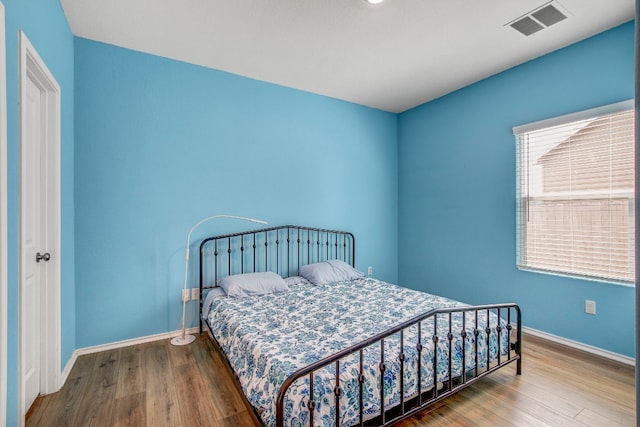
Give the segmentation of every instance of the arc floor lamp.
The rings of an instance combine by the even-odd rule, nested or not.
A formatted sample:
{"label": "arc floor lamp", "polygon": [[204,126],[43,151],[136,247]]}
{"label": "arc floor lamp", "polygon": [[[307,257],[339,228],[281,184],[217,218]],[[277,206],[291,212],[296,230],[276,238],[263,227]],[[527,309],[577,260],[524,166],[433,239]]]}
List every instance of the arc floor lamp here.
{"label": "arc floor lamp", "polygon": [[186,313],[187,291],[188,277],[189,251],[191,235],[195,229],[204,223],[215,219],[226,218],[243,220],[261,224],[267,224],[267,222],[253,218],[231,215],[220,214],[207,217],[194,224],[190,230],[187,236],[185,255],[185,262],[184,281],[182,295],[182,333],[171,340],[171,345],[186,345],[191,343],[195,340],[195,336],[186,334],[186,327],[185,323]]}

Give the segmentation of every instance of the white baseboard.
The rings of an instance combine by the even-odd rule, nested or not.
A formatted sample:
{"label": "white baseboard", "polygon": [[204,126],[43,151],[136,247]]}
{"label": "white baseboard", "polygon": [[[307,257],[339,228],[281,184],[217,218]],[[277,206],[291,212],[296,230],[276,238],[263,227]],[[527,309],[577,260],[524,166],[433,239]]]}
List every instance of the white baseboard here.
{"label": "white baseboard", "polygon": [[616,353],[606,350],[561,337],[551,334],[527,327],[523,327],[522,330],[525,333],[544,339],[586,352],[592,354],[628,365],[635,366],[635,358]]}
{"label": "white baseboard", "polygon": [[[181,330],[152,335],[126,340],[105,344],[84,348],[76,350],[78,356],[114,349],[160,340],[172,338],[181,334]],[[186,330],[187,334],[199,333],[199,327],[195,327]]]}
{"label": "white baseboard", "polygon": [[59,384],[58,389],[59,391],[66,382],[73,366],[74,366],[78,356],[78,352],[76,349],[72,354],[70,358],[61,373],[59,379]]}
{"label": "white baseboard", "polygon": [[[135,345],[139,344],[167,339],[180,335],[183,331],[179,330],[170,332],[152,335],[126,340],[105,344],[88,347],[75,350],[60,375],[60,388],[64,385],[78,357],[84,355]],[[199,334],[199,329],[197,326],[186,330],[187,334]]]}

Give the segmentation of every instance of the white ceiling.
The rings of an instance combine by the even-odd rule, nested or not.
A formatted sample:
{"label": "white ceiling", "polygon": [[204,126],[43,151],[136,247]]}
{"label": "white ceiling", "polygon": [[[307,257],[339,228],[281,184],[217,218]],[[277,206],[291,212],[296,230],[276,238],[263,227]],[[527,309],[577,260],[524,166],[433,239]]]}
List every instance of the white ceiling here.
{"label": "white ceiling", "polygon": [[371,5],[362,0],[60,0],[72,31],[77,36],[229,72],[244,76],[393,112],[401,112],[521,63],[581,40],[635,18],[635,0],[554,0],[552,4],[570,16],[566,19],[527,38],[505,24],[550,1],[544,0],[388,0],[379,5]]}

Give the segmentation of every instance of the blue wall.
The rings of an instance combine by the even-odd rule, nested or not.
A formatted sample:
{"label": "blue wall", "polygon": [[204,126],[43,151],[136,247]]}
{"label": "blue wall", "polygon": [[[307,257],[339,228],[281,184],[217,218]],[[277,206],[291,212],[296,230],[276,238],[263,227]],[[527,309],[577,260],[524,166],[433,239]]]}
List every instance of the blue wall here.
{"label": "blue wall", "polygon": [[[634,288],[516,270],[516,234],[515,141],[511,130],[514,126],[632,98],[634,94],[634,24],[628,23],[604,33],[514,68],[399,115],[398,169],[399,173],[399,280],[401,284],[473,303],[482,303],[515,301],[522,306],[525,326],[633,357],[634,353]],[[596,300],[598,312],[596,316],[584,314],[584,299]]]}
{"label": "blue wall", "polygon": [[[7,426],[17,425],[18,301],[18,30],[23,29],[62,87],[62,366],[66,364],[75,349],[179,329],[185,237],[193,222],[217,212],[265,218],[271,225],[294,223],[353,230],[358,238],[357,266],[364,270],[370,264],[379,278],[475,303],[515,300],[523,306],[527,326],[627,355],[634,356],[634,288],[519,271],[515,267],[515,146],[510,127],[633,97],[633,23],[628,24],[510,70],[399,115],[392,114],[254,80],[73,37],[58,1],[5,1],[7,30],[9,315]],[[223,220],[206,224],[193,235],[194,242],[206,234],[253,228],[252,224]],[[583,315],[583,302],[587,298],[598,301],[598,316]],[[195,303],[190,303],[190,324],[195,325]]]}
{"label": "blue wall", "polygon": [[8,366],[7,391],[7,426],[18,425],[18,384],[17,380],[18,362],[18,268],[19,192],[19,131],[18,86],[19,30],[23,30],[56,79],[61,88],[61,251],[61,330],[61,369],[65,366],[76,347],[75,333],[74,230],[74,203],[73,196],[74,174],[74,54],[73,37],[59,2],[47,0],[33,0],[29,1],[5,0],[6,36],[8,157],[7,183],[8,187]]}
{"label": "blue wall", "polygon": [[[397,276],[397,115],[209,69],[78,38],[75,42],[75,184],[77,344],[78,348],[177,330],[180,326],[185,237],[190,227],[202,217],[223,213],[261,218],[273,225],[289,223],[353,230],[357,237],[357,267],[364,269],[371,264],[377,276],[396,282]],[[204,225],[192,236],[193,243],[206,234],[255,228],[255,224],[221,219]],[[192,286],[196,286],[197,255],[191,258]],[[196,302],[190,302],[190,325],[195,325]]]}

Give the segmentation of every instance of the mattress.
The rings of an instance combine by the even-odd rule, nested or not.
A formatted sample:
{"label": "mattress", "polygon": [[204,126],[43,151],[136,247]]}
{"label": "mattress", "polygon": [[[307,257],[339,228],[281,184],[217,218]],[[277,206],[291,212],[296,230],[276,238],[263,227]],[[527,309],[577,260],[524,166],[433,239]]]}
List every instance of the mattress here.
{"label": "mattress", "polygon": [[[234,371],[245,395],[267,426],[275,425],[277,394],[285,379],[297,370],[433,309],[466,306],[457,301],[405,288],[370,278],[359,279],[325,285],[299,284],[292,286],[288,292],[248,298],[231,298],[220,295],[210,298],[210,308],[203,315]],[[449,380],[449,326],[448,315],[437,317],[437,340],[433,339],[435,328],[433,319],[424,320],[421,325],[421,340],[422,352],[418,352],[418,325],[405,329],[401,346],[399,333],[384,339],[384,409],[399,404],[402,393],[405,400],[416,396],[418,391],[418,353],[421,359],[420,389],[424,392]],[[499,353],[505,356],[509,350],[508,329],[494,313],[482,310],[476,319],[474,312],[468,312],[465,318],[466,336],[461,335],[463,315],[455,312],[451,318],[452,343],[451,366],[452,377],[461,376],[463,359],[468,372],[475,369],[477,351],[478,367],[484,369],[491,365]],[[352,425],[359,422],[360,405],[359,392],[360,359],[358,353],[340,359],[340,380],[339,413],[340,425]],[[381,343],[376,343],[364,349],[363,412],[366,419],[381,415]],[[336,409],[334,392],[336,370],[334,364],[313,372],[314,425],[335,425]],[[309,425],[309,375],[292,383],[285,396],[285,425]],[[405,357],[401,390],[400,353]],[[477,322],[479,335],[472,334]],[[502,327],[500,333],[495,329],[499,321]],[[487,322],[491,329],[487,340]],[[437,347],[437,358],[433,357]]]}

